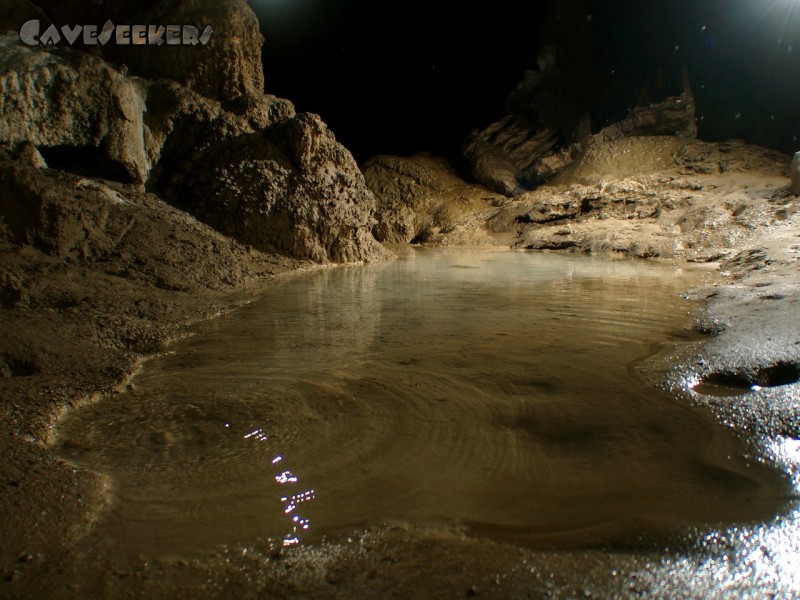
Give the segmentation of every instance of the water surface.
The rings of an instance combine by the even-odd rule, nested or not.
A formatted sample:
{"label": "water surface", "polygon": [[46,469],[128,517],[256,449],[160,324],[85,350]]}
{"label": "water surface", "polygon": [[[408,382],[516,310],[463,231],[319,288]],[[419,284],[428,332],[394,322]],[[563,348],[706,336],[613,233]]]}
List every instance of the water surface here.
{"label": "water surface", "polygon": [[414,250],[395,263],[328,270],[278,283],[250,306],[198,328],[196,335],[177,344],[172,354],[149,361],[131,390],[69,414],[60,424],[61,454],[69,461],[110,475],[112,504],[97,530],[106,543],[126,551],[160,554],[271,537],[289,545],[319,539],[321,535],[388,521],[460,525],[469,533],[546,548],[647,543],[692,526],[747,522],[767,518],[779,510],[784,485],[772,469],[744,460],[741,441],[701,411],[682,404],[637,375],[633,364],[686,333],[694,306],[678,295],[700,277],[668,267],[640,262],[514,252]]}

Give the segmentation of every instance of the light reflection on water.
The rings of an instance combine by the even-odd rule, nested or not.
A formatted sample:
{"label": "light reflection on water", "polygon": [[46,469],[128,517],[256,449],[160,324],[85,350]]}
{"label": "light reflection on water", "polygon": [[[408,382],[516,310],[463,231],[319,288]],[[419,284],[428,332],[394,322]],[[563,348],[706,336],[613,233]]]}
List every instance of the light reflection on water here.
{"label": "light reflection on water", "polygon": [[641,380],[630,366],[687,326],[691,306],[677,295],[698,277],[653,264],[550,255],[476,251],[415,251],[396,263],[330,270],[278,284],[253,305],[200,327],[196,336],[178,343],[173,354],[150,361],[130,391],[69,414],[59,426],[64,458],[111,475],[113,503],[99,530],[108,542],[135,552],[162,553],[270,536],[290,545],[364,525],[388,521],[463,523],[475,534],[544,547],[646,543],[695,525],[771,520],[781,509],[787,483],[771,469],[749,458],[734,434]]}
{"label": "light reflection on water", "polygon": [[[311,527],[308,519],[303,517],[297,512],[298,506],[315,499],[314,489],[298,492],[281,496],[281,501],[285,507],[283,511],[289,520],[289,532],[283,537],[283,546],[292,546],[300,543],[300,535]],[[296,484],[299,484],[299,479],[292,471],[285,468],[283,456],[278,455],[272,459],[271,464],[280,466],[281,471],[274,476],[276,484],[282,486],[295,486],[289,489],[296,489]],[[244,440],[252,439],[257,442],[265,442],[269,439],[262,429],[256,429],[242,436]],[[231,426],[226,423],[226,427]]]}

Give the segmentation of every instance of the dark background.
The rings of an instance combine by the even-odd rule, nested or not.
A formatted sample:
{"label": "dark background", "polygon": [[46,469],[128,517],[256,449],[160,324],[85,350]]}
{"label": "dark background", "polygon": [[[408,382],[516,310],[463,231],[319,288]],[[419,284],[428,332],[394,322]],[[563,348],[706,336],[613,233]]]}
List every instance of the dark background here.
{"label": "dark background", "polygon": [[572,52],[574,83],[587,86],[587,107],[595,130],[620,117],[638,101],[645,80],[665,83],[668,93],[680,93],[681,70],[687,67],[697,99],[700,137],[711,141],[736,137],[792,153],[800,147],[800,0],[562,0],[534,1],[491,0],[479,5],[445,1],[283,0],[248,0],[261,21],[266,42],[263,53],[267,92],[293,100],[300,111],[318,112],[359,161],[378,153],[403,155],[425,150],[453,158],[472,127],[483,127],[505,115],[504,101],[527,69],[533,69],[542,43],[559,45],[559,60]]}

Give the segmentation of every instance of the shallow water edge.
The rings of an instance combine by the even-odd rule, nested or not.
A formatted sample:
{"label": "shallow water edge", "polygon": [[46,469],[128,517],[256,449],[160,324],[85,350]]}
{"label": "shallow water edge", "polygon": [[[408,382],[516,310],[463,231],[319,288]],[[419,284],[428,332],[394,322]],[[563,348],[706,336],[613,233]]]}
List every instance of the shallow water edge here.
{"label": "shallow water edge", "polygon": [[[104,533],[137,553],[155,551],[145,540],[156,539],[171,552],[189,551],[206,544],[233,543],[271,521],[261,536],[294,540],[308,525],[329,535],[368,522],[410,519],[419,523],[462,522],[473,534],[540,547],[574,548],[589,545],[652,546],[696,523],[768,519],[781,510],[783,481],[768,468],[746,459],[739,441],[707,418],[647,385],[645,394],[626,366],[675,331],[669,317],[645,323],[634,307],[644,298],[652,303],[669,287],[659,283],[665,272],[645,263],[540,255],[536,280],[517,275],[510,297],[506,278],[482,281],[476,273],[501,254],[460,251],[431,264],[410,299],[445,309],[440,313],[404,309],[402,292],[421,275],[401,265],[326,271],[273,294],[233,315],[203,326],[118,399],[111,422],[92,412],[90,434],[67,441],[61,450],[68,459],[95,469],[114,469],[121,484]],[[179,503],[151,505],[145,497],[165,487],[152,481],[167,478]],[[231,411],[232,393],[225,381],[244,381],[242,394],[254,396]],[[380,283],[380,270],[399,268],[403,286]],[[207,502],[195,490],[221,481],[223,492]],[[253,337],[253,323],[263,321],[258,304],[265,301],[268,333]],[[604,300],[582,317],[574,298]],[[567,357],[552,355],[568,336],[579,342]],[[602,309],[613,294],[623,300],[622,316]],[[686,317],[686,306],[674,286],[668,304]],[[492,307],[510,305],[522,321],[512,322]],[[167,396],[153,387],[160,377],[174,382]],[[586,366],[586,356],[599,356],[602,377]],[[607,269],[600,278],[583,270],[593,263]],[[196,455],[209,465],[186,475]],[[452,301],[467,293],[469,306],[454,310]],[[309,322],[289,334],[298,312]],[[223,339],[229,328],[238,329],[235,345]],[[341,440],[361,440],[360,444],[341,452]],[[208,398],[202,399],[184,381],[191,379]],[[450,292],[432,286],[435,279],[447,280]],[[584,398],[580,408],[563,399],[571,395]],[[619,394],[634,400],[612,410]],[[324,311],[324,300],[348,310]],[[165,522],[184,523],[171,533],[165,532]],[[113,444],[99,445],[96,436],[112,436]],[[379,355],[385,346],[395,349],[389,360]],[[272,498],[277,513],[264,507],[263,498]],[[259,346],[269,348],[266,358],[255,357]],[[605,498],[583,506],[581,497]],[[495,449],[495,454],[475,453],[479,447]],[[542,290],[557,298],[547,305]],[[243,367],[225,375],[229,363]],[[344,357],[335,349],[343,344],[349,349]],[[330,504],[321,507],[320,489]],[[602,325],[586,333],[593,320]],[[530,261],[517,252],[512,260]],[[562,287],[566,275],[574,287]],[[387,390],[386,381],[402,382]],[[131,453],[141,462],[131,466]],[[280,296],[287,308],[274,304]]]}

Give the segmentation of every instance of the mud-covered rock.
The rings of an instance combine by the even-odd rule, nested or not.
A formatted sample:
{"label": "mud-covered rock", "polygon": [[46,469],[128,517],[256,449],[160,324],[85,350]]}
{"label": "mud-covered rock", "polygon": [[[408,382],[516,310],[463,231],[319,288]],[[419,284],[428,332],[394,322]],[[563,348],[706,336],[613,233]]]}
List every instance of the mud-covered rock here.
{"label": "mud-covered rock", "polygon": [[15,34],[0,36],[0,89],[4,95],[0,107],[0,142],[15,146],[27,142],[37,147],[51,166],[57,167],[61,164],[82,165],[83,169],[104,172],[108,178],[131,182],[145,182],[152,166],[146,150],[143,117],[145,110],[145,88],[142,82],[128,77],[112,66],[98,58],[85,53],[63,49],[32,48],[21,44]]}
{"label": "mud-covered rock", "polygon": [[490,192],[480,185],[474,185],[464,182],[446,160],[425,154],[410,157],[378,156],[369,159],[364,166],[364,174],[367,185],[377,197],[376,217],[377,223],[372,231],[379,241],[393,243],[421,242],[426,244],[475,243],[476,239],[484,230],[483,220],[506,200],[503,196]]}
{"label": "mud-covered rock", "polygon": [[224,233],[260,249],[284,253],[321,262],[357,262],[378,259],[388,254],[372,236],[374,196],[368,189],[352,155],[342,146],[317,115],[301,114],[265,130],[241,135],[210,145],[203,151],[193,150],[195,159],[189,168],[173,174],[164,191],[169,199]]}

